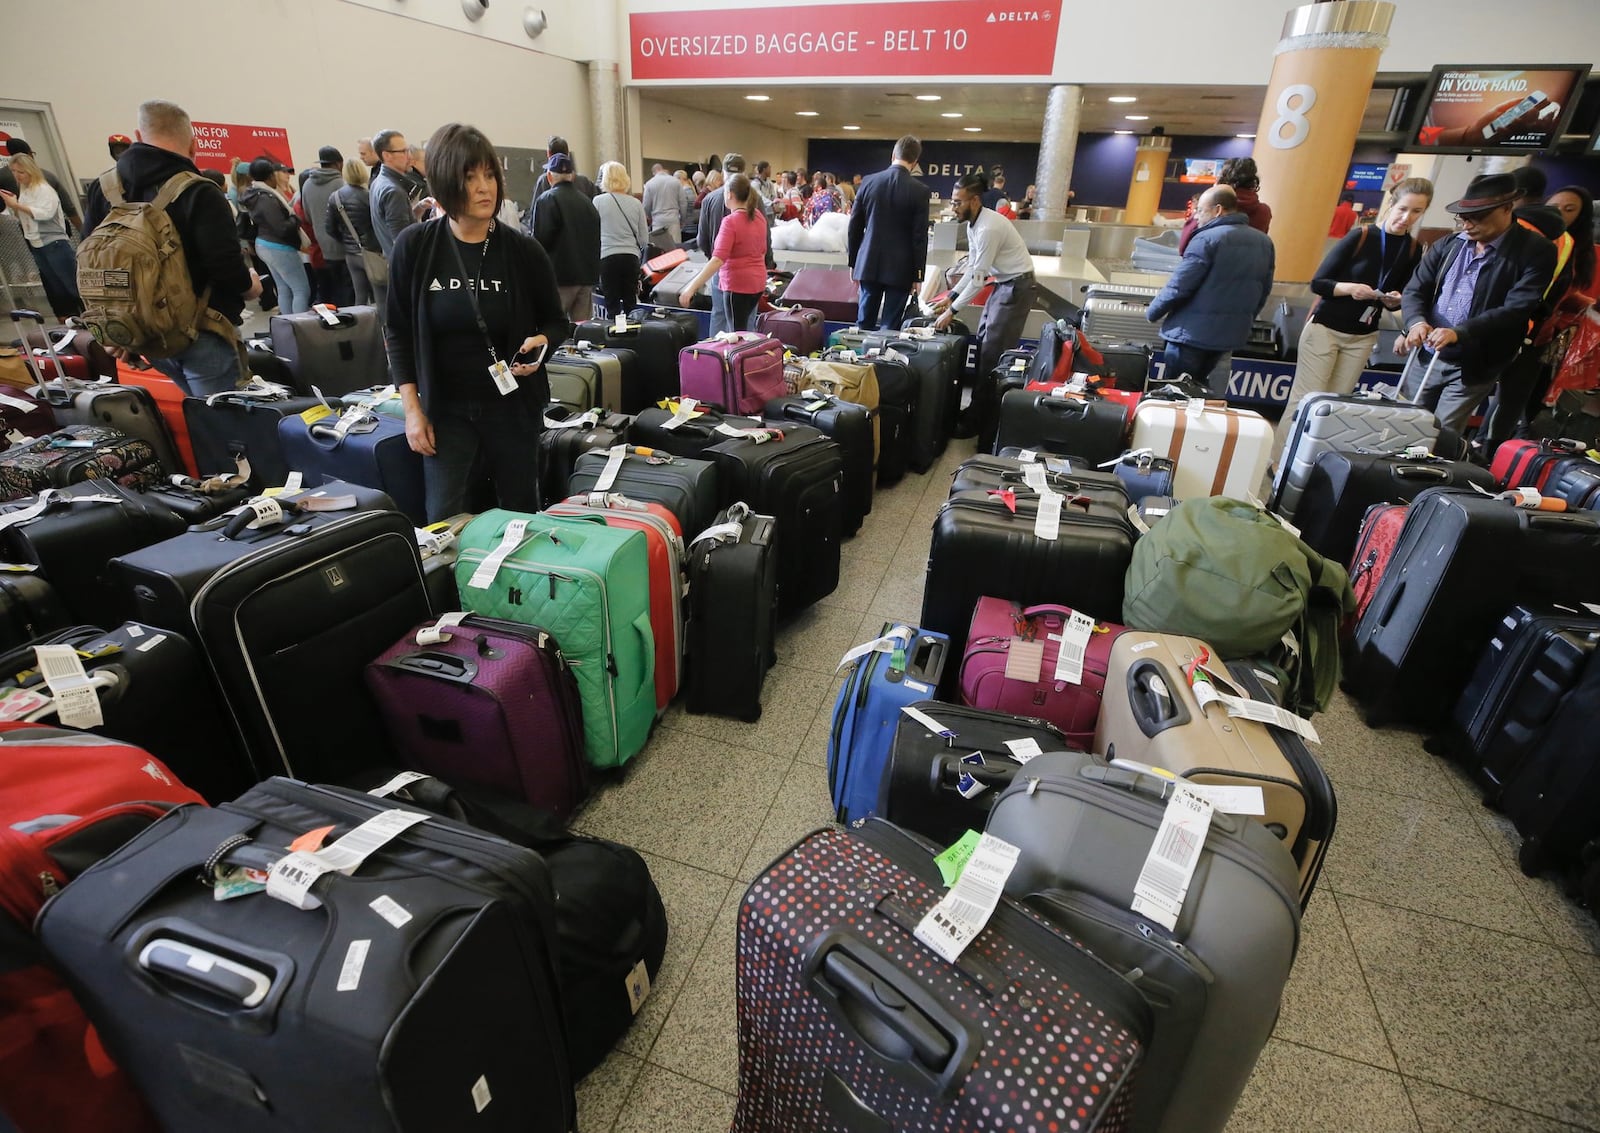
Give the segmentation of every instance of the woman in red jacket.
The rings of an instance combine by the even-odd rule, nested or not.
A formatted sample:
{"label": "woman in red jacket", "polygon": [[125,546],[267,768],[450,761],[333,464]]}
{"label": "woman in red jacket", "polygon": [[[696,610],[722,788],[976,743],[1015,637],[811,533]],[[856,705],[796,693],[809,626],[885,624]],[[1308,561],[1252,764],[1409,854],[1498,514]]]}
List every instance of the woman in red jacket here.
{"label": "woman in red jacket", "polygon": [[[1218,175],[1218,183],[1228,185],[1234,188],[1238,203],[1237,211],[1244,213],[1250,226],[1263,233],[1268,233],[1272,217],[1272,208],[1260,200],[1259,193],[1260,184],[1257,167],[1253,157],[1229,159],[1223,163]],[[1197,226],[1192,208],[1180,234],[1179,253],[1183,253]]]}
{"label": "woman in red jacket", "polygon": [[766,285],[767,226],[760,210],[760,199],[747,175],[738,172],[729,179],[725,190],[729,206],[716,235],[711,259],[680,295],[680,304],[689,307],[695,294],[715,273],[721,289],[728,294],[734,330],[751,330],[759,298]]}

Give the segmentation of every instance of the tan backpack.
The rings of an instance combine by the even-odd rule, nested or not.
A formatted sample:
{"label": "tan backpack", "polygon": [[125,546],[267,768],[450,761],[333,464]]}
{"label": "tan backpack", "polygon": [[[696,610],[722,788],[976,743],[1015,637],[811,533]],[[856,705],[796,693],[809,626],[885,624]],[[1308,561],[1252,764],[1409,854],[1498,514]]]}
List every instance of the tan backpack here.
{"label": "tan backpack", "polygon": [[207,181],[194,172],[182,171],[168,179],[151,202],[127,202],[115,168],[102,175],[100,184],[111,210],[106,217],[81,243],[77,252],[79,293],[86,307],[80,319],[100,343],[149,358],[166,358],[181,353],[197,338],[210,293],[195,295],[181,239],[166,209],[188,188]]}

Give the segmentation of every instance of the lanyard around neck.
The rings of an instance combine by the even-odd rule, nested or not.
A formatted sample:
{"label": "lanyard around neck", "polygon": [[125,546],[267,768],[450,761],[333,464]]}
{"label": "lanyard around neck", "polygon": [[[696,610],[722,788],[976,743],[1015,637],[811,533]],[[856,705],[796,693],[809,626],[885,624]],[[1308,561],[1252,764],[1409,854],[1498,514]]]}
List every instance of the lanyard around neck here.
{"label": "lanyard around neck", "polygon": [[[477,298],[477,287],[481,285],[483,268],[486,260],[489,243],[493,236],[496,225],[492,219],[483,244],[476,277],[469,291],[468,297],[478,327],[488,349],[493,364],[499,364],[498,355]],[[458,247],[458,241],[447,220],[445,224],[446,237],[449,241],[452,254],[464,284],[466,280],[465,266]]]}

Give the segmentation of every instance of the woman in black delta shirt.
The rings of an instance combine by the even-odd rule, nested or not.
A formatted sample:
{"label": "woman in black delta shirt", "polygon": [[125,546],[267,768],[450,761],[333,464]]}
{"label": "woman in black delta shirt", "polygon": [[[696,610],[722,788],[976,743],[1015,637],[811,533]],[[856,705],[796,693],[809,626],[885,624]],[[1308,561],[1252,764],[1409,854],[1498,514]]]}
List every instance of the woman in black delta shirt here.
{"label": "woman in black delta shirt", "polygon": [[428,183],[444,217],[406,228],[397,239],[391,259],[385,333],[392,376],[403,400],[409,446],[424,457],[428,519],[434,522],[464,511],[475,469],[486,469],[503,508],[531,513],[539,507],[534,451],[549,393],[543,354],[567,338],[573,328],[563,313],[551,261],[535,239],[495,221],[505,194],[499,159],[489,140],[475,127],[451,123],[440,128],[428,142]]}

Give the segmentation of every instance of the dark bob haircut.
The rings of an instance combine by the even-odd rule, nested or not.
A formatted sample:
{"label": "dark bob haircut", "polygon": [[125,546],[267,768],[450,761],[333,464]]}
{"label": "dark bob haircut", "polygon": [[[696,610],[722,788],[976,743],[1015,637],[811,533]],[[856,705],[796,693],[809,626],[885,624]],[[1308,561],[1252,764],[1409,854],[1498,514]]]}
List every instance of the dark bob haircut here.
{"label": "dark bob haircut", "polygon": [[431,137],[426,147],[427,163],[426,177],[431,194],[448,217],[457,218],[464,214],[467,204],[467,176],[474,168],[485,167],[492,172],[497,186],[496,205],[497,213],[505,198],[505,187],[500,157],[485,135],[475,127],[458,123],[451,123],[440,127]]}

